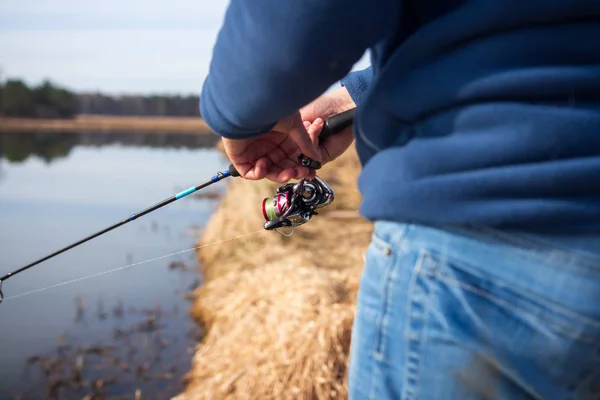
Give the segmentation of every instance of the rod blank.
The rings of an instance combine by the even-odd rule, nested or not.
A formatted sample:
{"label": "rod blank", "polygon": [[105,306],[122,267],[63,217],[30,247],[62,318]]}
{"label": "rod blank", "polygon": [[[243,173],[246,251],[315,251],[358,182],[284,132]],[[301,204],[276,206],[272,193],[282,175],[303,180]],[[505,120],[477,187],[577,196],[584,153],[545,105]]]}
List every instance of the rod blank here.
{"label": "rod blank", "polygon": [[219,181],[230,176],[236,176],[227,171],[220,172],[209,180],[197,186],[191,187],[156,204],[140,212],[133,214],[126,218],[104,229],[82,239],[61,249],[9,273],[0,278],[0,303],[2,300],[1,284],[9,278],[30,268],[91,240],[141,217],[190,194],[202,189]]}

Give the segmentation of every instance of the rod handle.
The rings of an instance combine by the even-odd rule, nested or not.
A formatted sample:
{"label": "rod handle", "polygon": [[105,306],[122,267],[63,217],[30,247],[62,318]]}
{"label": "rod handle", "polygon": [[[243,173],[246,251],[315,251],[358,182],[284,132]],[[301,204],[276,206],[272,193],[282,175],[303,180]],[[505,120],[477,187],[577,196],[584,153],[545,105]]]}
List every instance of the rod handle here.
{"label": "rod handle", "polygon": [[[319,135],[319,142],[322,143],[330,136],[340,132],[353,124],[356,108],[353,108],[341,113],[330,116],[324,123],[324,125]],[[313,169],[320,169],[322,165],[318,162],[301,155],[300,157],[300,161],[303,165]],[[231,163],[229,169],[230,175],[233,177],[240,177],[239,173]]]}
{"label": "rod handle", "polygon": [[330,135],[338,133],[342,131],[353,124],[356,108],[353,108],[338,114],[329,117],[325,122],[321,132],[319,136],[319,142],[321,143],[327,139]]}

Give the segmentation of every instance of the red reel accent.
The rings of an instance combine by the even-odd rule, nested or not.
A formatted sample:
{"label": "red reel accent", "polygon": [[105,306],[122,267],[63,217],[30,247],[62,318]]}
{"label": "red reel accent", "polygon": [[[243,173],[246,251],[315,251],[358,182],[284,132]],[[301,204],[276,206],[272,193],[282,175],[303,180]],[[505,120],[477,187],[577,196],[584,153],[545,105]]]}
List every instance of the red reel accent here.
{"label": "red reel accent", "polygon": [[269,221],[266,211],[266,202],[268,199],[269,198],[264,198],[262,204],[262,211],[263,217],[264,217],[266,222],[270,222]]}

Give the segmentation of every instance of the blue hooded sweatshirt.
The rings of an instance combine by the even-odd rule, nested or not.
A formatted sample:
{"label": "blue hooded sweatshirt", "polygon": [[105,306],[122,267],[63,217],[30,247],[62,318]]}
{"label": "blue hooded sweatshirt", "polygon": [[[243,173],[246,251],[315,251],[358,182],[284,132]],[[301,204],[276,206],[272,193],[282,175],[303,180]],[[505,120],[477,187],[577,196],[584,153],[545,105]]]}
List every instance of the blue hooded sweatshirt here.
{"label": "blue hooded sweatshirt", "polygon": [[[255,136],[270,129],[276,122],[316,98],[339,80],[346,86],[358,106],[354,129],[356,145],[363,168],[358,184],[363,198],[361,213],[367,218],[436,225],[487,226],[535,232],[600,232],[600,0],[307,0],[303,1],[231,0],[215,46],[210,69],[201,94],[200,112],[209,126],[220,136],[235,139]],[[360,72],[349,72],[366,50],[370,50],[371,67]]]}

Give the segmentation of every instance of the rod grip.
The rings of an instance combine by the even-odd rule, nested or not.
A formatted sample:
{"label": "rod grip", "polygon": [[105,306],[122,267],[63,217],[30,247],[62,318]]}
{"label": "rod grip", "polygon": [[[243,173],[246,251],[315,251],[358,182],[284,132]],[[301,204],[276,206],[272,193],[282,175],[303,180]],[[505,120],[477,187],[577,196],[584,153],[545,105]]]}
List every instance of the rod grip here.
{"label": "rod grip", "polygon": [[327,139],[330,135],[338,133],[342,131],[353,124],[356,108],[353,108],[346,111],[329,117],[325,122],[321,132],[319,136],[319,142],[321,143]]}
{"label": "rod grip", "polygon": [[[343,112],[329,117],[324,123],[324,125],[319,135],[319,142],[322,143],[330,136],[340,132],[354,123],[354,119],[356,108],[353,108]],[[310,168],[317,169],[321,169],[321,163],[310,159],[301,155],[300,160],[302,164]],[[240,177],[239,173],[231,163],[229,169],[230,175],[233,177]]]}

